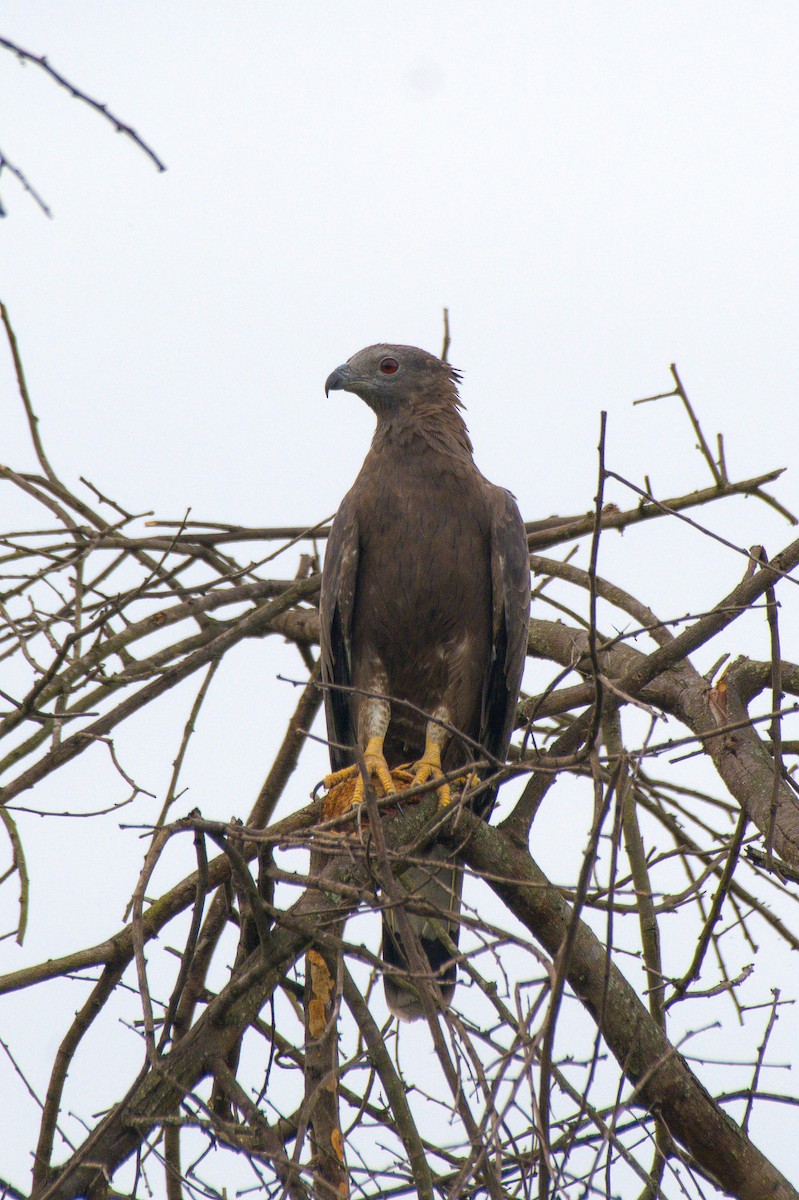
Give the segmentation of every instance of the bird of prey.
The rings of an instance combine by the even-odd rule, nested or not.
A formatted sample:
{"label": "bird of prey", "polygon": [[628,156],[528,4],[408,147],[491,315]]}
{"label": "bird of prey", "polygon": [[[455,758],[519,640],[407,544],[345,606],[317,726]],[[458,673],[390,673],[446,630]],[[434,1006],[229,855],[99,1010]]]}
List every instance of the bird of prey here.
{"label": "bird of prey", "polygon": [[[459,372],[432,354],[413,346],[380,344],[362,349],[329,375],[324,389],[352,391],[369,405],[378,420],[371,447],[357,478],[337,512],[328,541],[321,588],[321,661],[331,765],[328,787],[358,771],[352,747],[360,747],[366,767],[384,794],[396,791],[391,771],[409,763],[415,784],[434,779],[484,757],[504,761],[512,732],[527,642],[530,599],[529,557],[524,525],[512,494],[490,483],[476,467],[458,393]],[[435,906],[451,941],[458,942],[461,872],[442,849],[432,848],[429,867],[413,867],[402,876],[402,884],[414,897]],[[394,920],[387,909],[383,924],[384,989],[390,1010],[405,1020],[424,1015]],[[445,1006],[452,1002],[456,965],[429,918],[409,914]],[[479,796],[479,811],[487,816],[496,794],[489,789]],[[446,782],[437,789],[441,805],[451,800]],[[354,800],[363,799],[363,782],[359,775]]]}

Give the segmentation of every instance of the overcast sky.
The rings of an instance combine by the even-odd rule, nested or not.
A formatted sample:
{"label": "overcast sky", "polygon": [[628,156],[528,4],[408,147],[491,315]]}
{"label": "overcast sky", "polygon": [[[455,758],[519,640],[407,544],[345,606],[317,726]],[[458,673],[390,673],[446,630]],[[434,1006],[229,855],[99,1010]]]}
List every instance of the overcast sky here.
{"label": "overcast sky", "polygon": [[[464,371],[463,396],[478,463],[489,477],[515,491],[526,519],[591,508],[600,408],[609,410],[609,465],[641,484],[646,473],[664,498],[711,482],[683,413],[671,402],[632,408],[633,399],[670,388],[669,363],[675,360],[711,437],[724,431],[730,475],[747,477],[779,465],[791,468],[776,493],[797,511],[797,326],[799,279],[798,85],[799,8],[793,3],[388,3],[142,2],[124,4],[5,1],[0,33],[40,55],[134,129],[169,167],[161,174],[133,143],[31,66],[0,53],[0,147],[52,207],[49,221],[5,171],[0,176],[0,292],[14,322],[45,441],[57,470],[73,485],[82,473],[129,509],[247,524],[311,524],[334,512],[368,446],[374,418],[354,395],[323,392],[325,376],[354,351],[374,341],[406,342],[440,350],[443,306],[451,311],[452,361]],[[647,538],[635,530],[602,546],[607,572],[654,606],[660,595],[677,613],[717,600],[743,569],[699,536],[677,530],[668,559],[642,560]],[[25,469],[34,465],[6,351],[0,350],[0,460]],[[69,949],[77,936],[66,912],[55,925],[34,898],[29,948],[0,944],[0,960],[17,962]],[[742,501],[730,507],[736,543],[780,549],[792,532],[771,510]],[[193,798],[208,816],[230,815],[212,789],[219,742],[187,765]],[[248,648],[246,709],[252,710],[260,668],[275,661]],[[244,791],[261,777],[264,761],[241,762]],[[136,878],[132,865],[112,906],[115,922]],[[628,508],[635,500],[615,486],[607,497]],[[238,711],[233,703],[229,738],[237,746]],[[157,761],[169,765],[172,741]]]}

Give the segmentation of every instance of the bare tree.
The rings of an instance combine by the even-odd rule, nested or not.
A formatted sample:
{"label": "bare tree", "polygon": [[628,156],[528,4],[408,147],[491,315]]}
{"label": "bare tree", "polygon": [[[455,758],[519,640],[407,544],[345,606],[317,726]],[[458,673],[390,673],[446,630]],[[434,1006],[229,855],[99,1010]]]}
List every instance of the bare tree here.
{"label": "bare tree", "polygon": [[[386,802],[370,792],[359,811],[335,814],[315,797],[302,758],[320,702],[316,654],[319,548],[328,528],[248,528],[193,521],[145,521],[85,482],[80,494],[61,480],[45,451],[8,315],[1,311],[38,466],[34,473],[0,467],[0,478],[42,512],[39,524],[2,535],[2,794],[7,863],[2,878],[19,943],[24,938],[29,884],[20,812],[53,812],[36,791],[99,743],[120,774],[128,826],[154,804],[127,769],[116,739],[132,717],[150,709],[173,721],[163,697],[192,678],[196,697],[174,729],[175,766],[156,819],[139,820],[145,848],[126,919],[112,936],[2,976],[0,992],[39,995],[53,979],[77,980],[82,1002],[47,1017],[59,1040],[45,1094],[37,1096],[5,1023],[1,1050],[26,1102],[41,1109],[30,1180],[2,1180],[5,1195],[43,1200],[149,1194],[395,1197],[708,1196],[795,1198],[799,1193],[748,1135],[763,1106],[799,1104],[799,1092],[781,1094],[763,1084],[769,1040],[791,985],[777,970],[779,946],[799,949],[795,907],[799,862],[799,802],[790,764],[799,747],[783,730],[799,690],[799,666],[781,657],[778,597],[795,589],[799,540],[772,556],[728,542],[731,573],[710,610],[694,612],[691,572],[683,573],[686,615],[673,620],[598,574],[598,552],[605,533],[649,521],[651,553],[668,554],[667,531],[701,507],[746,494],[792,518],[765,489],[781,472],[729,480],[721,447],[712,453],[675,368],[669,398],[689,415],[711,482],[688,495],[661,500],[608,466],[602,421],[593,511],[528,524],[534,599],[527,675],[511,762],[495,766],[515,800],[492,826],[459,804],[440,811],[431,784]],[[276,636],[297,648],[296,707],[257,796],[233,795],[231,821],[215,822],[181,808],[181,770],[220,663],[239,642]],[[430,988],[427,1027],[399,1030],[381,1003],[374,911],[413,908],[398,881],[438,839],[468,871],[455,1006],[442,1013]],[[75,1111],[68,1075],[79,1060],[100,1067],[132,1035],[140,1040],[139,1064],[104,1115]],[[768,659],[721,661],[704,676],[691,660],[738,620],[764,608],[772,650]],[[541,824],[553,789],[575,801],[562,823],[582,850],[572,878],[550,880],[538,864]],[[759,1049],[725,1088],[713,1072],[701,1027],[737,1025],[745,1012],[761,1029]],[[167,847],[192,838],[197,867],[183,878],[168,875]],[[626,511],[604,502],[611,479],[633,494]],[[757,968],[742,959],[757,942],[766,948]]]}

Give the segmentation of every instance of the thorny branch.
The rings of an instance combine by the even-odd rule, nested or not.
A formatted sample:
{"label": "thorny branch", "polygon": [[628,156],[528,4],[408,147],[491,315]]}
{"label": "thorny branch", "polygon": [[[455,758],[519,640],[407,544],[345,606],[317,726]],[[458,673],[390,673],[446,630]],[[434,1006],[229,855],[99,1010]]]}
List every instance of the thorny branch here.
{"label": "thorny branch", "polygon": [[[68,79],[59,71],[54,68],[45,55],[37,55],[9,39],[0,36],[0,46],[15,56],[21,64],[25,65],[29,63],[38,67],[56,83],[63,88],[74,98],[90,107],[111,123],[115,130],[132,141],[147,155],[160,172],[166,171],[166,166],[155,152],[130,125],[124,122],[111,111],[106,104],[95,99]],[[52,216],[52,212],[21,170],[13,165],[4,155],[0,154],[0,172],[4,168],[16,177],[22,186],[32,197],[47,217]]]}
{"label": "thorny branch", "polygon": [[[266,576],[266,569],[326,536],[326,523],[257,529],[215,523],[146,521],[90,484],[88,501],[64,482],[47,454],[8,314],[1,312],[39,475],[2,467],[0,482],[42,521],[1,534],[2,800],[8,862],[0,871],[13,931],[21,941],[33,894],[50,900],[43,877],[28,878],[24,845],[66,815],[95,823],[118,802],[83,807],[73,788],[44,792],[66,767],[94,770],[96,743],[112,754],[116,785],[126,798],[127,826],[106,833],[133,892],[130,918],[99,942],[9,969],[0,992],[79,987],[82,1000],[47,1013],[58,1040],[39,1112],[21,1054],[10,1086],[32,1129],[33,1179],[9,1184],[8,1193],[32,1198],[131,1194],[137,1173],[156,1194],[161,1170],[170,1200],[213,1192],[218,1178],[295,1198],[322,1194],[322,1178],[363,1197],[630,1195],[630,1179],[643,1198],[798,1196],[761,1148],[758,1113],[799,1099],[768,1084],[780,1025],[793,999],[789,974],[777,981],[756,954],[798,945],[795,879],[799,864],[799,803],[789,758],[799,746],[790,699],[799,696],[799,667],[786,657],[799,542],[769,557],[726,540],[751,566],[718,582],[718,604],[695,612],[688,575],[678,617],[640,583],[641,598],[599,572],[600,533],[648,521],[653,554],[669,552],[656,533],[689,509],[745,494],[785,511],[764,489],[780,472],[735,483],[710,447],[675,367],[672,377],[714,481],[712,488],[658,502],[647,485],[636,508],[621,513],[604,502],[604,483],[625,478],[600,456],[600,485],[592,514],[528,524],[536,591],[526,690],[501,815],[490,829],[466,810],[439,814],[429,788],[400,806],[370,796],[361,813],[325,821],[321,801],[306,802],[316,777],[300,760],[321,700],[316,662],[318,562]],[[391,882],[411,862],[419,869],[436,839],[468,865],[455,1008],[443,1017],[434,987],[425,990],[428,1026],[396,1029],[381,999],[377,917],[386,904],[418,910]],[[211,739],[245,640],[276,635],[296,652],[305,680],[278,749],[253,797],[232,761],[221,805],[229,820],[167,816],[198,798],[192,756]],[[171,732],[170,766],[156,800],[137,778],[130,731],[145,713]],[[108,1055],[132,1065],[98,1117],[82,1101],[81,1080]],[[712,1025],[732,1021],[741,1041],[721,1075],[712,1063]],[[743,656],[753,612],[765,599],[769,652],[763,660]],[[303,976],[309,947],[318,968],[315,1034],[305,1030]],[[252,700],[270,741],[279,729],[265,686]],[[553,853],[553,796],[565,849],[580,850],[570,861]],[[582,564],[572,560],[573,543],[590,536],[593,550]],[[76,889],[90,873],[87,862],[74,861]],[[715,663],[732,645],[734,656],[721,676]],[[561,545],[567,562],[538,552]],[[548,879],[536,860],[559,863]],[[92,903],[106,909],[98,883]]]}

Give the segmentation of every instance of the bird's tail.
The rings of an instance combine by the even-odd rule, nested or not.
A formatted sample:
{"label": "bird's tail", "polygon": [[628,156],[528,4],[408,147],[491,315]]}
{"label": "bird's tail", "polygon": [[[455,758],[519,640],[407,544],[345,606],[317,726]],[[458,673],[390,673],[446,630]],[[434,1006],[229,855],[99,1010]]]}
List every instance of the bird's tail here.
{"label": "bird's tail", "polygon": [[[462,868],[452,862],[447,852],[442,848],[431,852],[425,865],[409,867],[398,879],[410,897],[431,908],[430,916],[406,912],[406,918],[419,940],[429,978],[437,987],[444,1007],[449,1007],[455,990],[457,970],[452,947],[445,944],[440,935],[442,929],[451,943],[457,945],[460,925],[459,919],[463,876]],[[386,969],[384,976],[384,989],[387,1005],[392,1013],[403,1020],[416,1020],[425,1015],[417,984],[419,972],[414,970],[403,942],[401,927],[394,910],[387,908],[383,916],[382,956]]]}

